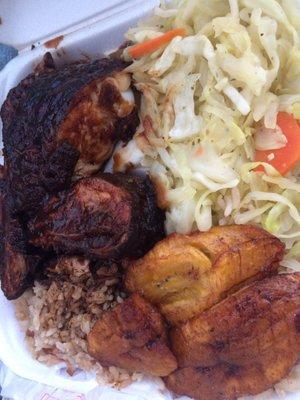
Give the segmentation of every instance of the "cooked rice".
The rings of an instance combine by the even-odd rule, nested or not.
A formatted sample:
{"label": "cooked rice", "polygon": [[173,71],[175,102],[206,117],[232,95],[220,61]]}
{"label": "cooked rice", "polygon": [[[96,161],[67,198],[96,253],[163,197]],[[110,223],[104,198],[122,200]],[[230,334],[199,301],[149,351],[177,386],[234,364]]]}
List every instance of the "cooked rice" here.
{"label": "cooked rice", "polygon": [[74,257],[61,259],[53,268],[48,270],[46,279],[35,283],[32,289],[28,290],[24,295],[14,302],[17,317],[26,333],[26,340],[30,350],[37,360],[50,366],[63,362],[67,365],[67,373],[73,375],[80,370],[95,372],[99,383],[123,387],[135,380],[140,380],[143,375],[128,372],[116,367],[103,367],[88,354],[86,337],[95,323],[104,311],[109,309],[122,302],[125,295],[120,289],[120,277],[117,266],[101,267],[94,275],[90,272],[89,261]]}

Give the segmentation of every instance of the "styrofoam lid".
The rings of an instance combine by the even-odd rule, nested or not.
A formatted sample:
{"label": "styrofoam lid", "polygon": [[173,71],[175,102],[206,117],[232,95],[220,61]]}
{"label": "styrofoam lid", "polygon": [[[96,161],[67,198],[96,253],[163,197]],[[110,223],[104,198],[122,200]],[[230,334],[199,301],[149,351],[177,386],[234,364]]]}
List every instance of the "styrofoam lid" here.
{"label": "styrofoam lid", "polygon": [[116,7],[127,7],[134,3],[142,2],[135,0],[13,0],[1,0],[0,15],[1,20],[0,31],[0,42],[12,45],[19,50],[29,47],[33,44],[38,44],[55,37],[73,31],[93,22],[97,21],[99,15],[104,12],[108,12]]}

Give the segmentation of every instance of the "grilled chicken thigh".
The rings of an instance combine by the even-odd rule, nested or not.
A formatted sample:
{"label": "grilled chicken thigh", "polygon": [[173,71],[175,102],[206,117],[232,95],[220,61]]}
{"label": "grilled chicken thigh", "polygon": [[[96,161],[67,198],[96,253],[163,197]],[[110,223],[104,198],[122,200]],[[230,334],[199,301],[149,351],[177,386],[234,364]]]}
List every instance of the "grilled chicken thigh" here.
{"label": "grilled chicken thigh", "polygon": [[278,268],[278,262],[282,259],[284,251],[284,245],[276,238],[260,228],[248,225],[214,227],[209,232],[199,232],[189,235],[173,234],[157,244],[152,250],[141,259],[132,262],[128,269],[125,281],[125,285],[130,292],[138,292],[158,307],[160,311],[170,323],[176,325],[184,322],[215,304],[223,298],[238,285],[249,279],[257,279],[276,272]]}
{"label": "grilled chicken thigh", "polygon": [[232,400],[244,395],[259,393],[267,389],[287,375],[300,358],[300,273],[274,276],[252,284],[231,295],[220,303],[171,332],[171,339],[172,349],[177,359],[179,368],[166,379],[167,386],[178,394],[184,394],[198,399],[223,400]]}
{"label": "grilled chicken thigh", "polygon": [[177,366],[176,359],[168,348],[166,331],[164,323],[161,316],[152,305],[137,294],[130,297],[110,311],[107,311],[94,326],[88,337],[89,353],[103,364],[108,366],[112,365],[127,369],[128,371],[137,372],[142,372],[158,376],[165,376],[175,370]]}
{"label": "grilled chicken thigh", "polygon": [[[1,109],[3,132],[5,172],[5,183],[1,189],[2,214],[1,233],[1,279],[2,289],[9,299],[18,297],[32,281],[35,267],[48,251],[54,249],[50,245],[43,248],[36,248],[28,243],[28,221],[45,207],[49,210],[55,201],[66,211],[66,215],[61,216],[59,223],[68,228],[64,234],[76,229],[67,222],[74,216],[77,222],[76,210],[70,208],[72,201],[62,207],[63,197],[60,191],[68,191],[73,180],[92,175],[100,169],[110,156],[117,141],[121,139],[128,140],[133,133],[138,122],[137,109],[130,86],[131,82],[130,77],[124,70],[127,64],[120,60],[105,59],[82,63],[74,63],[57,69],[51,56],[48,52],[33,74],[29,75],[16,87],[10,91]],[[64,242],[68,248],[66,254],[83,253],[82,246],[76,246],[80,240],[84,241],[81,234],[87,232],[91,237],[85,238],[85,246],[92,244],[99,247],[109,245],[118,252],[120,243],[113,243],[114,239],[121,242],[127,239],[126,232],[127,226],[121,228],[124,238],[120,232],[112,238],[113,234],[108,232],[106,226],[97,231],[96,223],[103,221],[99,215],[93,226],[91,222],[96,213],[88,207],[82,206],[85,213],[80,222],[88,222],[87,228],[80,227],[77,238],[65,238]],[[111,207],[112,212],[108,218],[123,214],[112,201]],[[87,198],[94,190],[85,188]],[[73,246],[66,244],[68,239],[76,241]],[[151,195],[145,195],[145,202],[150,201]],[[143,207],[139,198],[139,211]],[[135,199],[134,195],[125,195],[129,198]],[[92,217],[86,215],[87,211],[91,211]],[[117,225],[120,229],[123,220]],[[61,229],[56,225],[54,230]],[[128,206],[126,200],[123,205]],[[52,202],[46,206],[47,201]],[[129,219],[132,223],[131,213]]]}
{"label": "grilled chicken thigh", "polygon": [[1,111],[3,126],[4,156],[7,173],[7,180],[16,212],[34,213],[44,196],[49,193],[54,193],[67,187],[73,176],[88,176],[97,171],[110,156],[117,140],[131,137],[137,124],[137,113],[132,92],[128,91],[130,87],[130,76],[122,70],[127,65],[119,60],[102,59],[84,63],[75,63],[56,69],[48,54],[43,70],[28,76],[15,88],[10,91]]}
{"label": "grilled chicken thigh", "polygon": [[106,259],[118,259],[123,256],[130,256],[137,257],[151,248],[155,242],[161,239],[164,234],[164,213],[156,206],[154,189],[149,179],[131,175],[105,173],[96,176],[80,180],[73,184],[72,188],[47,199],[44,206],[38,213],[36,217],[30,221],[28,225],[30,233],[30,243],[45,250],[52,250],[59,254],[84,255],[91,258]]}
{"label": "grilled chicken thigh", "polygon": [[2,258],[0,271],[1,287],[6,297],[10,300],[17,298],[32,284],[34,278],[34,274],[37,267],[41,260],[41,256],[37,254],[29,254],[28,252],[26,238],[22,227],[17,219],[8,217],[5,222],[4,239],[4,243],[1,256]]}
{"label": "grilled chicken thigh", "polygon": [[4,244],[4,212],[5,192],[6,188],[5,187],[5,171],[3,166],[0,166],[0,269],[1,271],[2,264],[1,255],[3,254]]}
{"label": "grilled chicken thigh", "polygon": [[35,269],[41,258],[37,255],[33,255],[28,253],[26,236],[23,228],[17,218],[12,215],[10,198],[8,198],[6,189],[7,189],[4,171],[1,171],[0,184],[0,272],[1,288],[8,299],[14,299],[21,295],[32,282]]}

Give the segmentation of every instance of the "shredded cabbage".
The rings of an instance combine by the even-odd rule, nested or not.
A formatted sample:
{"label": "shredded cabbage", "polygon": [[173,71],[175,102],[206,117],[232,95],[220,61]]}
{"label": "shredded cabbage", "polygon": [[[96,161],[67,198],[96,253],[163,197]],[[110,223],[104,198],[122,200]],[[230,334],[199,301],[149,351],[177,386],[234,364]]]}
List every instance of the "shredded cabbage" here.
{"label": "shredded cabbage", "polygon": [[[166,215],[166,229],[168,233],[175,231],[185,233],[197,230],[208,230],[213,225],[254,223],[262,226],[286,242],[287,253],[283,266],[300,270],[300,168],[296,167],[283,178],[270,164],[253,162],[255,150],[271,150],[286,146],[286,138],[276,124],[278,111],[285,111],[300,119],[300,10],[293,0],[171,0],[156,8],[153,16],[127,32],[128,40],[138,43],[174,28],[186,28],[187,37],[176,37],[166,46],[133,62],[128,68],[142,96],[140,115],[140,126],[132,141],[125,147],[117,151],[116,169],[125,169],[128,164],[146,169],[165,189]],[[264,173],[255,173],[255,168],[261,164],[266,168]]]}

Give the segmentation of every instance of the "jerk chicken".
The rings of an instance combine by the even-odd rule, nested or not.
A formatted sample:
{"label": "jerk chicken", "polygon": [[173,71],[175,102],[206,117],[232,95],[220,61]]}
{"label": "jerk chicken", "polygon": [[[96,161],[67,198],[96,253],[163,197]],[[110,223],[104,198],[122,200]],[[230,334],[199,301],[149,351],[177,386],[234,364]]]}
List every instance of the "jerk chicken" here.
{"label": "jerk chicken", "polygon": [[243,395],[252,395],[257,394],[267,389],[286,376],[300,358],[300,274],[291,274],[274,276],[251,284],[232,295],[207,311],[171,332],[172,349],[180,367],[166,379],[167,386],[178,394],[185,394],[196,399],[223,400],[234,400]]}
{"label": "jerk chicken", "polygon": [[1,109],[3,125],[4,159],[5,165],[2,172],[1,189],[1,284],[3,291],[9,299],[17,298],[32,283],[36,268],[42,260],[41,266],[59,255],[82,256],[106,260],[107,264],[123,256],[139,257],[164,235],[164,214],[156,206],[154,190],[149,179],[122,175],[102,174],[96,175],[110,156],[117,141],[130,139],[138,122],[137,110],[133,93],[130,89],[131,81],[130,75],[123,70],[127,64],[119,59],[105,59],[82,63],[76,63],[56,68],[52,57],[48,52],[35,71],[9,92],[8,96]]}
{"label": "jerk chicken", "polygon": [[156,376],[166,376],[175,370],[177,366],[176,359],[168,347],[166,329],[162,317],[153,306],[136,293],[112,310],[106,312],[94,326],[88,337],[89,352],[104,365],[114,365],[132,371],[144,372]]}
{"label": "jerk chicken", "polygon": [[7,188],[4,176],[4,171],[2,169],[0,183],[0,249],[1,253],[0,266],[0,276],[2,289],[5,295],[9,299],[14,299],[21,295],[27,287],[29,287],[32,283],[35,270],[41,259],[39,255],[30,254],[27,247],[27,241],[23,227],[17,218],[12,215],[12,209],[11,200],[7,195]]}
{"label": "jerk chicken", "polygon": [[[5,193],[6,189],[5,178],[5,170],[3,166],[0,166],[0,255],[3,254],[4,246],[4,211]],[[2,260],[0,258],[0,272],[1,270],[2,264]]]}
{"label": "jerk chicken", "polygon": [[128,269],[125,281],[126,288],[131,292],[138,292],[158,307],[160,311],[171,324],[176,325],[184,322],[212,306],[226,296],[228,292],[238,285],[249,279],[257,279],[276,272],[284,253],[284,246],[279,240],[260,228],[248,225],[214,227],[209,232],[199,232],[189,235],[173,234],[157,244],[151,251],[142,258],[131,263]]}
{"label": "jerk chicken", "polygon": [[27,247],[27,243],[23,228],[17,219],[10,216],[9,213],[5,212],[5,223],[3,245],[1,257],[1,267],[0,271],[1,287],[6,297],[10,300],[17,298],[32,284],[34,277],[35,271],[42,258],[39,254],[30,254]]}
{"label": "jerk chicken", "polygon": [[52,59],[48,54],[45,59],[43,69],[26,77],[19,85],[10,91],[1,111],[3,126],[4,156],[10,195],[14,203],[14,209],[19,213],[30,213],[37,209],[45,195],[65,189],[70,183],[73,176],[88,176],[99,169],[110,156],[117,140],[129,138],[133,133],[138,121],[136,108],[132,92],[128,90],[130,86],[130,75],[122,71],[126,65],[122,60],[103,59],[84,63],[75,63],[56,69]]}
{"label": "jerk chicken", "polygon": [[82,179],[73,184],[70,190],[63,191],[48,199],[35,218],[30,221],[28,225],[30,233],[30,243],[47,251],[51,250],[61,254],[84,255],[91,258],[108,259],[117,259],[123,256],[137,257],[143,254],[153,246],[155,242],[164,236],[164,213],[155,205],[155,193],[149,178],[130,175],[104,173],[88,178]]}

